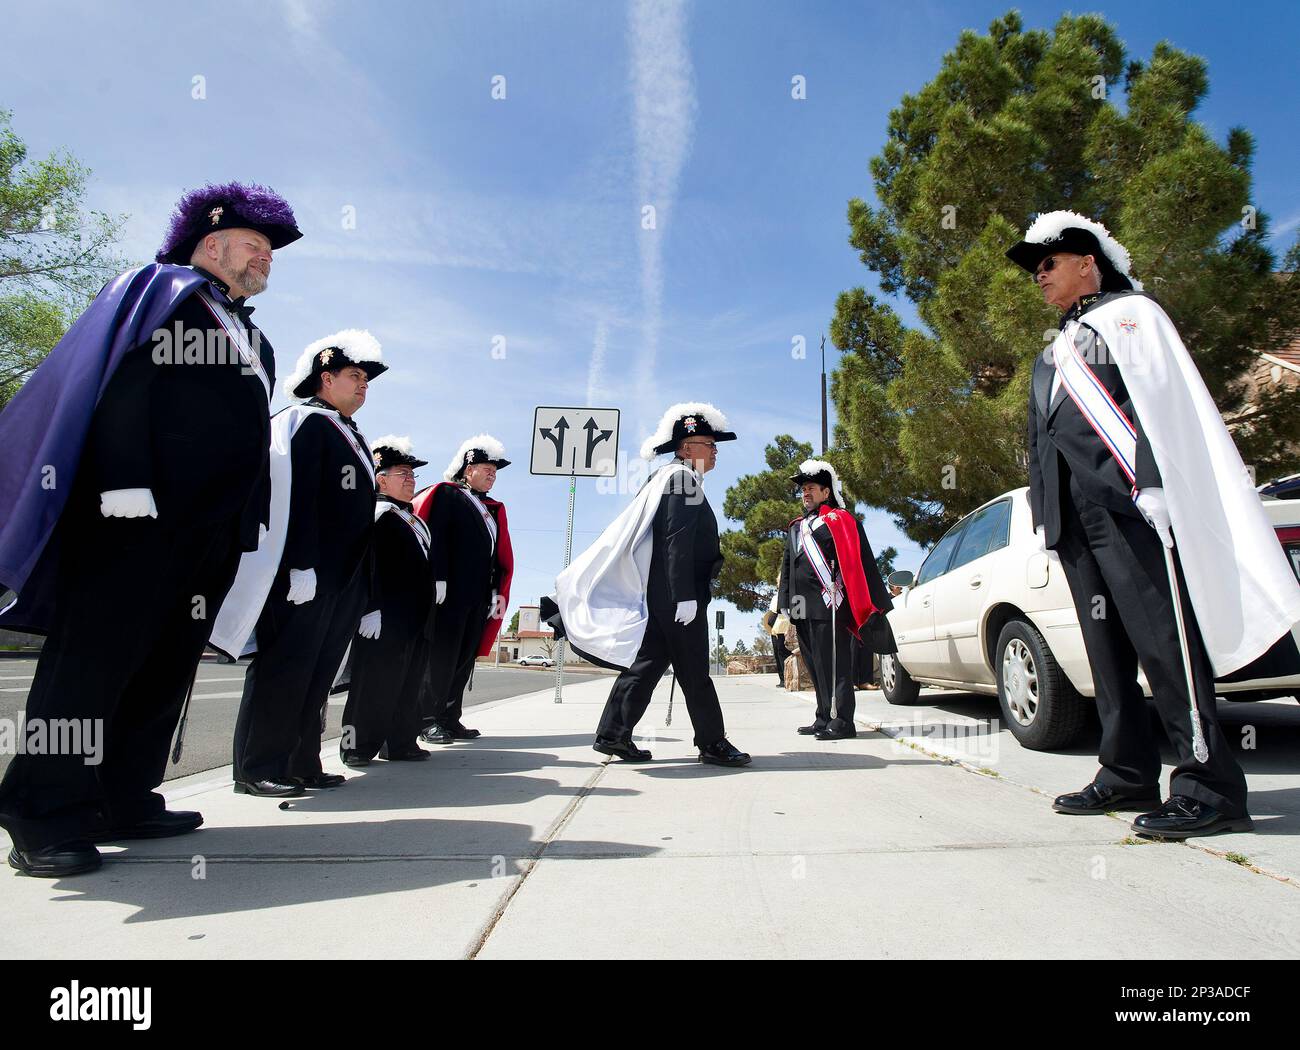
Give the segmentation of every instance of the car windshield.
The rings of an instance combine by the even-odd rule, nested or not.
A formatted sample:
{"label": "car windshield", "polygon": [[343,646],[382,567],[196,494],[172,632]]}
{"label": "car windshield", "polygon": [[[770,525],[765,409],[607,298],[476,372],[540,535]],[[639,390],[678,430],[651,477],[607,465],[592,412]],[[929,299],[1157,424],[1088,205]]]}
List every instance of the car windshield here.
{"label": "car windshield", "polygon": [[948,532],[933,548],[923,564],[916,581],[918,586],[946,572],[954,549],[962,537],[968,520],[964,518]]}

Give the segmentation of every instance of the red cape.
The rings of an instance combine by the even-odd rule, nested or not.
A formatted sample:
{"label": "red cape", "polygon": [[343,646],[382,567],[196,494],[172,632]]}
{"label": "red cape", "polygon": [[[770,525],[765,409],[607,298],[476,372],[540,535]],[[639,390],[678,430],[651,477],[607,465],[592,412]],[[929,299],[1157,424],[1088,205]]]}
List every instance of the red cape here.
{"label": "red cape", "polygon": [[[496,556],[501,569],[501,578],[498,590],[500,601],[498,606],[503,614],[508,605],[514,564],[505,506],[499,501],[483,495],[482,500],[486,505],[495,507],[498,532]],[[430,506],[435,495],[440,489],[460,487],[451,483],[442,482],[423,491],[415,496],[413,503],[414,513],[428,525]],[[477,656],[489,655],[499,633],[503,620],[489,613],[480,639]]]}
{"label": "red cape", "polygon": [[[853,634],[860,639],[860,630],[872,613],[878,611],[871,598],[863,565],[857,519],[851,512],[823,504],[819,508],[819,513],[830,532],[836,552],[839,576],[843,584],[854,623]],[[797,524],[801,520],[797,518],[790,525]]]}

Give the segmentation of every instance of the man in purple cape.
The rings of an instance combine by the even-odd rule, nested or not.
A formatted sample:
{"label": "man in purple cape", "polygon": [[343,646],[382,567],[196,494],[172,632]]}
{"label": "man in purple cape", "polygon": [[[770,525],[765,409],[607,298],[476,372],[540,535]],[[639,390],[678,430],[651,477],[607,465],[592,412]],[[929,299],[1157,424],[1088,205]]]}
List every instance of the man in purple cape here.
{"label": "man in purple cape", "polygon": [[8,509],[0,528],[0,586],[17,592],[0,624],[47,635],[28,699],[23,743],[0,784],[0,823],[15,841],[8,863],[28,875],[56,877],[94,869],[101,863],[94,842],[174,835],[197,829],[201,814],[168,812],[156,789],[165,772],[168,748],[214,616],[232,582],[242,551],[254,549],[269,513],[269,403],[274,381],[274,351],[251,319],[246,299],[265,290],[274,250],[301,237],[289,203],[266,187],[229,183],[190,191],[178,203],[156,262],[111,280],[0,415],[0,505]]}

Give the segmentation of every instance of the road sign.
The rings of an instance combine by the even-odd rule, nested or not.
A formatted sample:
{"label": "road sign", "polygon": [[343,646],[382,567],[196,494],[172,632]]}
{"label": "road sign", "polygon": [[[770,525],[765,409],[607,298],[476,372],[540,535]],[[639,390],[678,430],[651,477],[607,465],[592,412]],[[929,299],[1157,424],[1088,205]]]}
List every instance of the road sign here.
{"label": "road sign", "polygon": [[611,408],[573,408],[542,406],[535,409],[530,471],[534,475],[611,477],[616,475],[619,432],[619,410]]}

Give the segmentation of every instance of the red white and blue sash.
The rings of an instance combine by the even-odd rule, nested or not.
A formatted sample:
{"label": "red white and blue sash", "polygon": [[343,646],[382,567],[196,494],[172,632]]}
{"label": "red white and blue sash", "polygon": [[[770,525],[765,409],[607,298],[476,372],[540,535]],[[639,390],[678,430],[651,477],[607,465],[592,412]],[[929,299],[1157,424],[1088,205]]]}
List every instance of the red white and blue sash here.
{"label": "red white and blue sash", "polygon": [[820,547],[814,539],[808,517],[804,517],[799,524],[803,550],[810,562],[819,580],[822,590],[822,598],[827,607],[831,606],[833,592],[835,608],[839,608],[843,601],[843,593],[839,581],[833,580],[831,570]]}
{"label": "red white and blue sash", "polygon": [[1053,347],[1054,363],[1062,385],[1085,419],[1105,445],[1131,486],[1131,497],[1136,499],[1138,492],[1135,482],[1137,430],[1080,354],[1074,338],[1080,326],[1077,322],[1070,322],[1058,335]]}

